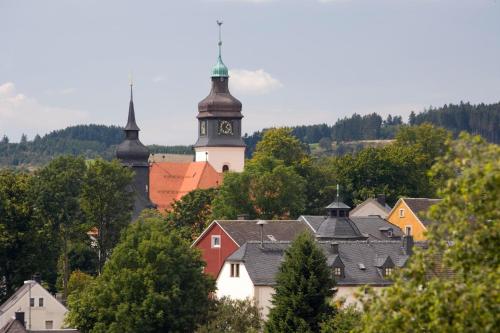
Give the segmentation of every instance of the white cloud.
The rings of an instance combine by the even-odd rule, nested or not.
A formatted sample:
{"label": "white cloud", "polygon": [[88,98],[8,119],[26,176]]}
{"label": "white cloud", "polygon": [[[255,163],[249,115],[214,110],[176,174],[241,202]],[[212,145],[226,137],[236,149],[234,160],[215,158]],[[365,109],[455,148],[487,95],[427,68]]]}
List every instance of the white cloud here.
{"label": "white cloud", "polygon": [[265,94],[283,86],[283,85],[278,79],[274,78],[268,73],[261,69],[253,71],[242,69],[235,69],[229,71],[230,79],[230,88],[236,92],[250,94]]}
{"label": "white cloud", "polygon": [[[87,113],[77,110],[63,108],[44,105],[34,98],[27,97],[26,95],[17,92],[15,84],[11,82],[0,84],[0,130],[2,134],[6,133],[10,135],[18,136],[22,133],[27,133],[32,135],[74,124],[81,123],[87,119]],[[72,93],[73,90],[68,91],[63,89],[59,93]]]}

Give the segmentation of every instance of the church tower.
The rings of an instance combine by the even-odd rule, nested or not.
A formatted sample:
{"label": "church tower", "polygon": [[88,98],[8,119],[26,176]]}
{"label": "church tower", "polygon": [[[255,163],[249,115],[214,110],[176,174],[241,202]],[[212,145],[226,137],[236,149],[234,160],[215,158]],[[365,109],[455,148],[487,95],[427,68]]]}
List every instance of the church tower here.
{"label": "church tower", "polygon": [[138,217],[142,210],[146,208],[155,208],[154,204],[150,201],[149,192],[149,157],[150,153],[148,148],[141,143],[139,139],[139,128],[136,123],[133,99],[133,86],[131,82],[130,87],[130,97],[128,117],[128,121],[124,129],[125,135],[125,140],[117,147],[116,156],[121,162],[123,166],[131,168],[134,172],[134,177],[131,192],[135,195],[134,208],[132,218],[133,221]]}
{"label": "church tower", "polygon": [[231,95],[228,88],[228,79],[229,81],[228,69],[222,61],[221,50],[222,45],[221,36],[221,28],[222,22],[218,21],[219,29],[219,52],[216,65],[213,67],[211,77],[212,87],[209,95],[198,104],[198,139],[194,146],[195,152],[195,159],[197,162],[206,161],[210,163],[214,169],[218,172],[232,171],[239,172],[243,171],[245,154],[245,144],[242,139],[241,134],[241,120],[243,116],[241,113],[242,106],[241,102]]}

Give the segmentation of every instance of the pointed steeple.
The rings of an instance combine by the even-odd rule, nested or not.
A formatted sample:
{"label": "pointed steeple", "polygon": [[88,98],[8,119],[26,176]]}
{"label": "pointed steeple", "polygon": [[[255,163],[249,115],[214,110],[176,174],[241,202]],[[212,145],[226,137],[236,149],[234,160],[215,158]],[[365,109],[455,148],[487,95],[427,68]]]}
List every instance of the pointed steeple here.
{"label": "pointed steeple", "polygon": [[133,84],[134,83],[130,82],[130,99],[129,106],[128,121],[125,127],[125,131],[140,131],[140,128],[137,126],[135,118],[135,113],[133,99]]}
{"label": "pointed steeple", "polygon": [[212,77],[228,77],[228,69],[222,60],[221,50],[222,46],[221,33],[221,27],[223,23],[222,21],[217,20],[217,23],[219,27],[219,36],[218,47],[219,51],[216,65],[212,68]]}

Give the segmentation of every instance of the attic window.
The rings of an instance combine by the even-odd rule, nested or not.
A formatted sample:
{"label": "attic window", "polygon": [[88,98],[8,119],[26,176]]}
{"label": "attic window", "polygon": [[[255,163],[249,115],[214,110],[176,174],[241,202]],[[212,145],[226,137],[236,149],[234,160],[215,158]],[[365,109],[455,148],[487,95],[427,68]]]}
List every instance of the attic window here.
{"label": "attic window", "polygon": [[407,236],[411,236],[412,234],[412,227],[410,226],[406,226],[405,229],[405,233]]}
{"label": "attic window", "polygon": [[43,307],[44,305],[44,299],[43,298],[39,298],[39,307]]}
{"label": "attic window", "polygon": [[334,276],[337,277],[342,277],[342,267],[334,267]]}
{"label": "attic window", "polygon": [[220,248],[221,246],[221,240],[220,235],[212,235],[211,240],[211,247],[214,248]]}
{"label": "attic window", "polygon": [[230,264],[230,277],[239,277],[239,266],[241,265],[237,264]]}
{"label": "attic window", "polygon": [[229,166],[227,165],[223,165],[222,171],[224,172],[228,172],[229,170]]}
{"label": "attic window", "polygon": [[267,238],[271,241],[277,241],[275,237],[272,235],[267,235]]}
{"label": "attic window", "polygon": [[399,216],[400,218],[404,217],[404,209],[400,209],[399,212]]}
{"label": "attic window", "polygon": [[393,273],[393,268],[391,267],[387,267],[385,268],[384,269],[384,276],[391,276]]}
{"label": "attic window", "polygon": [[30,298],[30,307],[34,307],[35,305],[35,299],[34,298]]}
{"label": "attic window", "polygon": [[391,228],[389,228],[387,232],[388,237],[393,237],[393,229]]}
{"label": "attic window", "polygon": [[364,264],[362,263],[358,263],[358,266],[360,270],[366,270],[366,268]]}

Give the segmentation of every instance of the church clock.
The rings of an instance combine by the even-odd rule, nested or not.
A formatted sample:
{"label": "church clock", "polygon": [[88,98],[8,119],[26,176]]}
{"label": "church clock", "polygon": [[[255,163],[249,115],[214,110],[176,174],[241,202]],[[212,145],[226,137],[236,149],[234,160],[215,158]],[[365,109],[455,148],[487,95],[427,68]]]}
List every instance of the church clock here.
{"label": "church clock", "polygon": [[233,125],[231,121],[225,120],[220,120],[218,123],[218,134],[221,135],[233,135]]}

